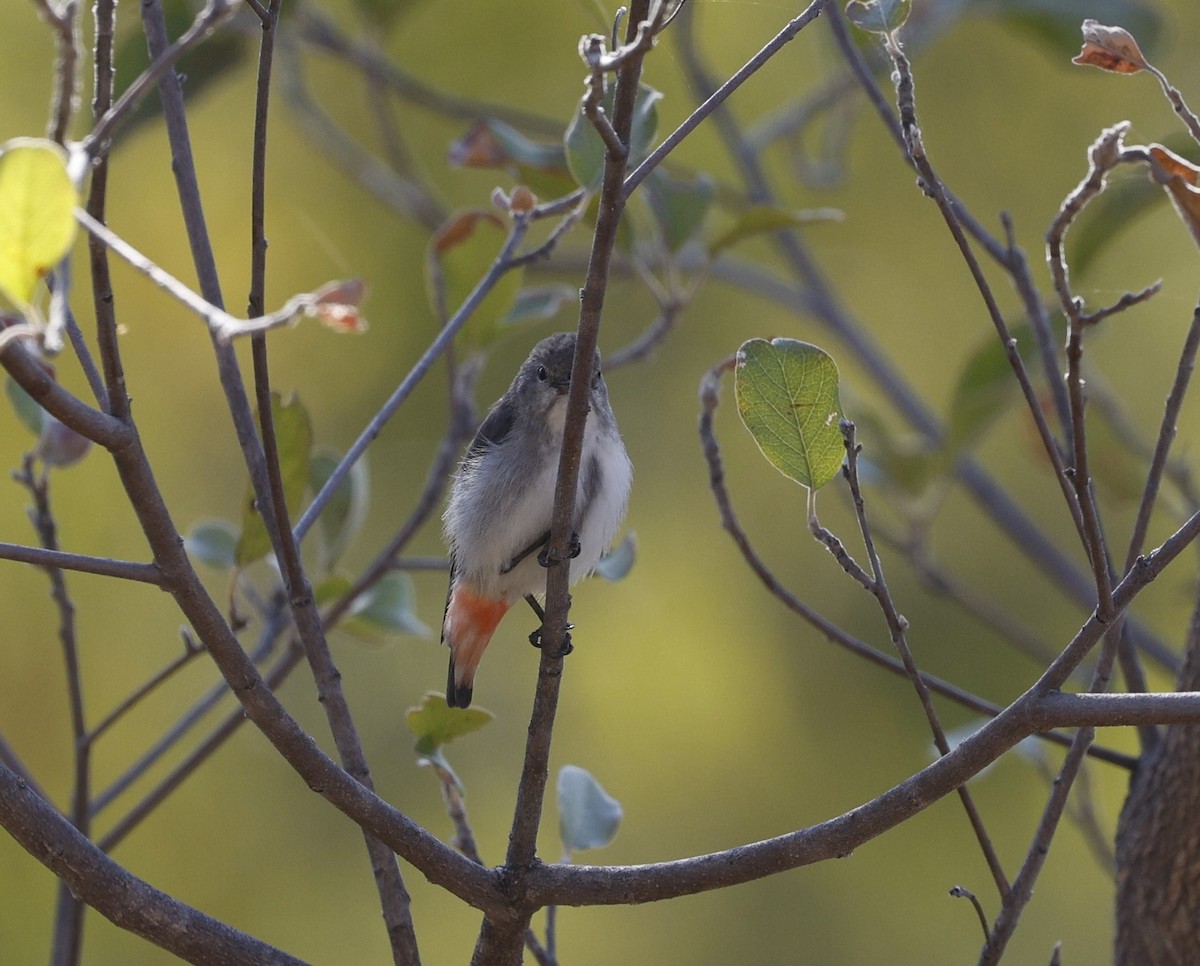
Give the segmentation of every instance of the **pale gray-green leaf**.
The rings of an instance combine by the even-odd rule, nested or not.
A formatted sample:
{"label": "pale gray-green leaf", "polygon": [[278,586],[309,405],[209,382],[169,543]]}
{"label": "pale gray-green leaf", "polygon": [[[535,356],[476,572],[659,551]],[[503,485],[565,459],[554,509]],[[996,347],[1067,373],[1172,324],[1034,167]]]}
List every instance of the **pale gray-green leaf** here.
{"label": "pale gray-green leaf", "polygon": [[560,820],[560,834],[565,848],[571,853],[605,846],[610,843],[617,833],[622,817],[622,810],[619,802],[607,793],[589,772],[579,766],[567,765],[560,770],[557,781],[557,796]]}

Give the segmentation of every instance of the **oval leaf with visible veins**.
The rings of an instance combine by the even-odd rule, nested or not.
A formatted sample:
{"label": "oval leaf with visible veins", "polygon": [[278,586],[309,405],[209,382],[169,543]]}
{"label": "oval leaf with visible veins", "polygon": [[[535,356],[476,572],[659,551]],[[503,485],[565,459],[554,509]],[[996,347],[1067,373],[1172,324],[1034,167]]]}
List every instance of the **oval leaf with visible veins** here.
{"label": "oval leaf with visible veins", "polygon": [[20,138],[7,142],[0,150],[0,290],[17,309],[24,311],[31,301],[39,281],[68,251],[76,231],[74,209],[78,203],[78,192],[68,176],[66,152],[49,140]]}
{"label": "oval leaf with visible veins", "polygon": [[844,457],[844,443],[839,424],[842,414],[838,388],[838,370],[832,358],[818,347],[793,339],[780,338],[774,340],[750,339],[737,352],[735,390],[739,414],[764,455],[784,475],[816,491],[838,473]]}

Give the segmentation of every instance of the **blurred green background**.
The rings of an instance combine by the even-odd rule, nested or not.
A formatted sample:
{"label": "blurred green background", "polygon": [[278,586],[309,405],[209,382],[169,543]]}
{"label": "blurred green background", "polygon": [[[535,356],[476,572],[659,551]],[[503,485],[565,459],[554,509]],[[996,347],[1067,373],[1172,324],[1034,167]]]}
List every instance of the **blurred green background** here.
{"label": "blurred green background", "polygon": [[[612,372],[609,391],[637,471],[627,527],[638,535],[638,564],[623,582],[589,581],[575,591],[576,650],[567,663],[552,763],[587,767],[626,809],[616,842],[583,860],[635,864],[711,851],[817,823],[866,801],[930,761],[931,739],[909,685],[836,650],[767,595],[719,527],[695,430],[699,376],[749,337],[789,336],[819,343],[837,357],[852,408],[890,409],[847,350],[818,325],[740,287],[709,282],[650,361]],[[974,911],[946,895],[954,884],[972,889],[994,916],[998,900],[958,803],[952,796],[849,857],[731,890],[647,906],[561,910],[558,936],[563,963],[960,963],[973,961],[982,940]],[[1006,210],[1046,292],[1042,236],[1061,200],[1085,172],[1085,149],[1105,125],[1132,120],[1131,142],[1161,140],[1179,129],[1155,82],[1071,66],[1079,35],[996,18],[997,3],[920,3],[928,39],[913,51],[920,121],[932,160],[951,187],[994,232]],[[385,963],[387,950],[361,837],[246,727],[114,852],[118,862],[183,900],[314,963]],[[318,443],[344,450],[421,353],[436,330],[422,275],[428,231],[388,210],[321,152],[278,93],[272,107],[268,209],[268,307],[333,278],[360,276],[371,285],[365,336],[339,337],[312,323],[271,336],[274,385],[297,391],[313,416]],[[808,227],[803,236],[839,294],[933,409],[945,414],[963,363],[993,331],[935,207],[924,199],[873,113],[853,116],[842,179],[823,191],[798,182],[780,145],[764,158],[787,207],[841,207],[845,221]],[[530,0],[520,5],[411,0],[384,31],[347,0],[319,5],[350,36],[364,35],[407,71],[443,90],[524,108],[567,123],[582,90],[577,38],[602,27],[591,4]],[[177,523],[239,516],[246,480],[201,322],[114,260],[117,309],[134,412]],[[1195,298],[1196,248],[1169,206],[1157,202],[1073,281],[1096,304],[1163,277],[1164,293],[1095,333],[1091,359],[1145,437],[1153,434]],[[42,572],[0,563],[0,729],[58,803],[66,802],[73,768],[55,614]],[[806,533],[803,492],[766,465],[737,421],[728,384],[717,422],[736,508],[759,551],[790,589],[851,632],[887,650],[887,630],[872,602]],[[335,652],[380,793],[438,835],[451,835],[433,776],[416,765],[403,711],[443,684],[445,655],[434,637],[370,647],[338,633]],[[527,614],[513,612],[487,654],[475,696],[498,720],[450,748],[485,861],[499,861],[505,849],[536,666]],[[227,305],[242,313],[249,281],[249,171],[254,83],[253,28],[242,60],[196,95],[188,115]],[[78,617],[88,716],[93,723],[179,651],[178,613],[156,589],[69,574]],[[1009,953],[1011,963],[1046,962],[1057,940],[1068,964],[1109,958],[1113,882],[1075,826],[1064,824]],[[1060,648],[1082,616],[955,488],[934,525],[930,546],[943,564]],[[948,602],[928,596],[894,552],[883,557],[920,666],[1001,704],[1025,689],[1039,668]],[[146,122],[114,148],[109,203],[111,227],[185,281],[193,281],[161,123]],[[444,427],[445,375],[437,368],[370,449],[371,512],[345,564],[361,568],[409,511]],[[148,553],[105,455],[53,475],[52,496],[64,549],[141,560]],[[52,85],[53,42],[30,2],[0,4],[0,138],[43,133]],[[48,953],[56,880],[6,837],[0,837],[0,963],[42,962]],[[1082,563],[1059,493],[1032,445],[1028,421],[1011,409],[982,443],[979,455],[1034,519]],[[1049,786],[1029,759],[1012,754],[971,785],[1010,875],[1023,858]],[[817,22],[734,96],[732,113],[749,124],[814,90],[840,64],[826,25]],[[402,103],[396,110],[419,171],[447,208],[484,207],[504,172],[450,169],[446,149],[467,125]],[[713,76],[727,77],[800,10],[797,4],[734,1],[688,5]],[[204,659],[192,663],[98,746],[94,782],[106,786],[217,677]],[[405,868],[425,962],[466,962],[480,918]],[[360,76],[323,55],[303,54],[310,84],[325,109],[374,153],[380,150]],[[1157,4],[1160,32],[1151,55],[1185,94],[1200,104],[1200,22],[1187,2]],[[660,136],[690,113],[695,94],[670,35],[647,61],[645,82],[661,90]],[[574,324],[569,305],[555,320],[520,327],[493,348],[479,386],[481,405],[498,396],[535,339]],[[1181,639],[1193,596],[1193,576],[1177,568],[1146,594],[1137,613],[1169,642]],[[608,353],[636,338],[656,314],[646,289],[627,279],[611,288],[601,342]],[[150,965],[171,957],[89,913],[84,962]],[[736,172],[707,125],[678,150],[677,162],[736,187]],[[1087,769],[1101,824],[1111,836],[1127,775],[1102,763]],[[283,701],[327,748],[327,727],[304,669],[282,688]],[[0,540],[32,542],[25,491],[8,482],[0,500]],[[445,574],[416,574],[418,616],[433,628],[441,618]],[[0,410],[0,463],[15,467],[32,440],[10,412]],[[822,520],[859,552],[837,483],[821,499]],[[77,258],[74,306],[85,332],[92,331],[85,258]],[[1106,503],[1112,545],[1123,549],[1134,504]],[[1070,22],[1105,12],[1090,3],[1040,4]],[[1195,455],[1195,405],[1182,418],[1177,453]],[[782,269],[764,240],[738,252],[771,272]],[[409,550],[417,555],[443,552],[435,520]],[[121,5],[119,38],[139,37],[138,5]],[[559,856],[551,795],[539,853]],[[97,819],[100,832],[149,785],[143,782]],[[587,247],[581,227],[558,254],[568,263]],[[59,377],[83,393],[78,367],[64,356]],[[1133,751],[1131,735],[1107,731],[1103,743]],[[894,520],[885,497],[873,490],[870,512]],[[941,704],[948,726],[969,723],[966,711]],[[1006,312],[1020,305],[994,271]],[[1171,529],[1167,514],[1155,518],[1154,543]],[[208,571],[215,596],[227,593],[226,577]],[[86,133],[90,86],[74,134]],[[578,286],[581,272],[544,276]]]}

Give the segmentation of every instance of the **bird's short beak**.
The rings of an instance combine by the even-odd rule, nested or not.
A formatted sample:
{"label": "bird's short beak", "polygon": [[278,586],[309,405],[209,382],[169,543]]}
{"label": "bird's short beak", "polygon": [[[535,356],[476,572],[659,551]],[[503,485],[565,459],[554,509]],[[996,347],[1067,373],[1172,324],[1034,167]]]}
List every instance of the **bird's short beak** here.
{"label": "bird's short beak", "polygon": [[568,377],[567,379],[558,381],[552,381],[550,384],[553,389],[560,395],[566,394],[569,390],[570,386],[570,380]]}

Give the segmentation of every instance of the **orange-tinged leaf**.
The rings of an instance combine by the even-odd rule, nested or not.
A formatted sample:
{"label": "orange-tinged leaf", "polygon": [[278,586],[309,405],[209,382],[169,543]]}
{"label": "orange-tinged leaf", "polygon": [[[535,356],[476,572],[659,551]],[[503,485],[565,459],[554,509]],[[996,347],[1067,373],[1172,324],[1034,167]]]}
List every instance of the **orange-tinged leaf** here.
{"label": "orange-tinged leaf", "polygon": [[367,321],[359,314],[359,307],[366,294],[366,286],[359,278],[328,283],[313,293],[314,300],[305,310],[306,315],[316,318],[329,328],[341,333],[361,333],[367,330]]}
{"label": "orange-tinged leaf", "polygon": [[1151,176],[1165,187],[1178,213],[1196,241],[1200,246],[1200,168],[1158,144],[1150,145],[1149,152],[1155,163],[1151,168]]}
{"label": "orange-tinged leaf", "polygon": [[451,144],[448,154],[449,163],[454,167],[497,168],[506,165],[511,159],[492,131],[486,119],[480,119],[473,123],[466,133]]}
{"label": "orange-tinged leaf", "polygon": [[455,214],[434,235],[431,244],[433,253],[439,256],[470,238],[481,221],[488,222],[503,231],[503,222],[496,216],[488,212],[477,210],[470,210]]}
{"label": "orange-tinged leaf", "polygon": [[1088,18],[1082,25],[1084,41],[1081,52],[1071,61],[1078,65],[1092,66],[1117,74],[1131,74],[1146,69],[1148,64],[1133,36],[1123,28],[1106,26]]}

